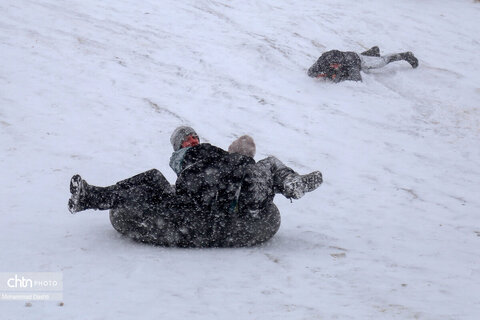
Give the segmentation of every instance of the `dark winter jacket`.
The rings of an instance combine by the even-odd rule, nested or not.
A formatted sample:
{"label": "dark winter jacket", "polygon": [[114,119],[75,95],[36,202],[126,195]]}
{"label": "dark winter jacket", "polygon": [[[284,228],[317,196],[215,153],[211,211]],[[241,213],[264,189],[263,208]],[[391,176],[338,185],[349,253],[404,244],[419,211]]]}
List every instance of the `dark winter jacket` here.
{"label": "dark winter jacket", "polygon": [[338,82],[346,80],[359,81],[363,81],[360,73],[361,67],[361,61],[359,55],[354,52],[344,52],[337,50],[332,50],[322,54],[318,59],[308,70],[308,76],[316,78],[321,78],[328,79],[334,82]]}
{"label": "dark winter jacket", "polygon": [[236,207],[247,166],[254,164],[253,158],[227,152],[217,147],[205,143],[189,148],[184,155],[181,167],[175,186],[178,199],[189,213],[186,217],[185,225],[193,224],[189,229],[195,231],[195,237],[202,237],[196,231],[204,228],[205,239],[222,242],[228,232],[232,230],[231,224],[235,224],[237,217]]}
{"label": "dark winter jacket", "polygon": [[243,179],[246,166],[254,163],[254,159],[238,154],[232,154],[217,147],[211,145],[206,142],[197,146],[189,148],[183,157],[182,169],[176,181],[176,193],[184,199],[190,199],[202,212],[223,211],[229,211],[238,194]]}

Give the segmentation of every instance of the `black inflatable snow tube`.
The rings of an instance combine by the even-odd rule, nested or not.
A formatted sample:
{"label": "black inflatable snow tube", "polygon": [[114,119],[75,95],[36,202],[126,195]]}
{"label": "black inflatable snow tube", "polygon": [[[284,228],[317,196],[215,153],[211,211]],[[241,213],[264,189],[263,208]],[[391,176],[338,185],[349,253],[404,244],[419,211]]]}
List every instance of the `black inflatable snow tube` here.
{"label": "black inflatable snow tube", "polygon": [[245,214],[229,215],[224,215],[222,220],[212,221],[197,214],[187,214],[179,215],[174,212],[170,214],[158,214],[154,210],[114,209],[110,210],[110,221],[115,230],[125,236],[141,242],[155,245],[173,247],[244,247],[257,245],[265,242],[272,238],[278,230],[281,222],[280,213],[275,204],[271,203],[264,210],[253,217]]}

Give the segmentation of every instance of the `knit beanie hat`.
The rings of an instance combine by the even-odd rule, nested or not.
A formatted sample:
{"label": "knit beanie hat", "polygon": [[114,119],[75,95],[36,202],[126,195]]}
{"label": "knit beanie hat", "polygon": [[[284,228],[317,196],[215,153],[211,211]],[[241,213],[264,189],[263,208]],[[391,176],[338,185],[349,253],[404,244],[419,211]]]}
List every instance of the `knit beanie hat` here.
{"label": "knit beanie hat", "polygon": [[194,134],[192,135],[198,136],[194,129],[190,127],[186,126],[178,126],[173,132],[170,138],[170,141],[173,147],[174,151],[178,151],[181,147],[182,143],[185,139],[188,136]]}
{"label": "knit beanie hat", "polygon": [[254,142],[253,138],[247,135],[243,135],[236,140],[229,146],[228,151],[231,153],[236,153],[251,157],[253,158],[255,156],[256,150],[255,142]]}

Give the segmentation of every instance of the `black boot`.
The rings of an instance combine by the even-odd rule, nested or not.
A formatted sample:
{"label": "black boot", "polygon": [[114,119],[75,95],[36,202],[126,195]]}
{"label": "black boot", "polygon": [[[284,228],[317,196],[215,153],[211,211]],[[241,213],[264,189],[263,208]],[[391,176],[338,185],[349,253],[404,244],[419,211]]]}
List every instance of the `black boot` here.
{"label": "black boot", "polygon": [[370,49],[365,51],[360,54],[366,56],[380,57],[380,51],[378,46],[375,46],[371,48]]}
{"label": "black boot", "polygon": [[68,202],[69,211],[73,214],[77,212],[82,211],[87,209],[86,202],[86,188],[87,182],[82,179],[80,175],[77,174],[72,177],[70,183],[70,190],[71,196]]}
{"label": "black boot", "polygon": [[77,174],[72,177],[70,183],[70,187],[71,197],[68,202],[69,210],[72,214],[89,209],[94,209],[107,210],[113,208],[115,200],[115,193],[112,191],[115,186],[103,188],[90,185]]}
{"label": "black boot", "polygon": [[414,56],[412,52],[405,52],[407,53],[402,53],[404,60],[408,62],[412,67],[413,68],[417,68],[418,66],[418,59]]}
{"label": "black boot", "polygon": [[418,66],[418,59],[414,56],[412,52],[406,52],[402,53],[394,54],[388,56],[388,59],[387,63],[391,63],[391,62],[404,60],[408,62],[412,67],[413,68],[417,68]]}

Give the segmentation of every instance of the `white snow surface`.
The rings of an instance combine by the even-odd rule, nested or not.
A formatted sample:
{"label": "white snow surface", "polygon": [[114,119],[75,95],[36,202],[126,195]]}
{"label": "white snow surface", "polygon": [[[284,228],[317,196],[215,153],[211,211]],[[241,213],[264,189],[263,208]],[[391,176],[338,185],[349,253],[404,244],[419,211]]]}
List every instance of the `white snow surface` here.
{"label": "white snow surface", "polygon": [[[64,272],[63,307],[52,301],[0,301],[0,319],[480,319],[480,24],[480,3],[468,0],[415,1],[411,0],[238,1],[216,0],[187,1],[0,0],[0,176],[0,272]],[[70,176],[79,172],[90,184],[106,186],[152,168],[160,169],[173,184],[176,176],[167,164],[172,151],[168,138],[175,127],[182,124],[194,126],[203,141],[225,148],[238,136],[250,133],[257,142],[256,161],[273,154],[302,174],[319,169],[324,175],[324,185],[293,203],[279,195],[274,199],[282,214],[282,226],[273,239],[261,246],[237,249],[186,249],[155,247],[136,243],[121,236],[111,227],[107,211],[85,211],[72,216],[67,209]],[[306,77],[306,71],[324,51],[335,49],[360,52],[378,44],[383,53],[413,51],[421,64],[416,70],[403,61],[363,75],[363,82],[326,83]]]}

